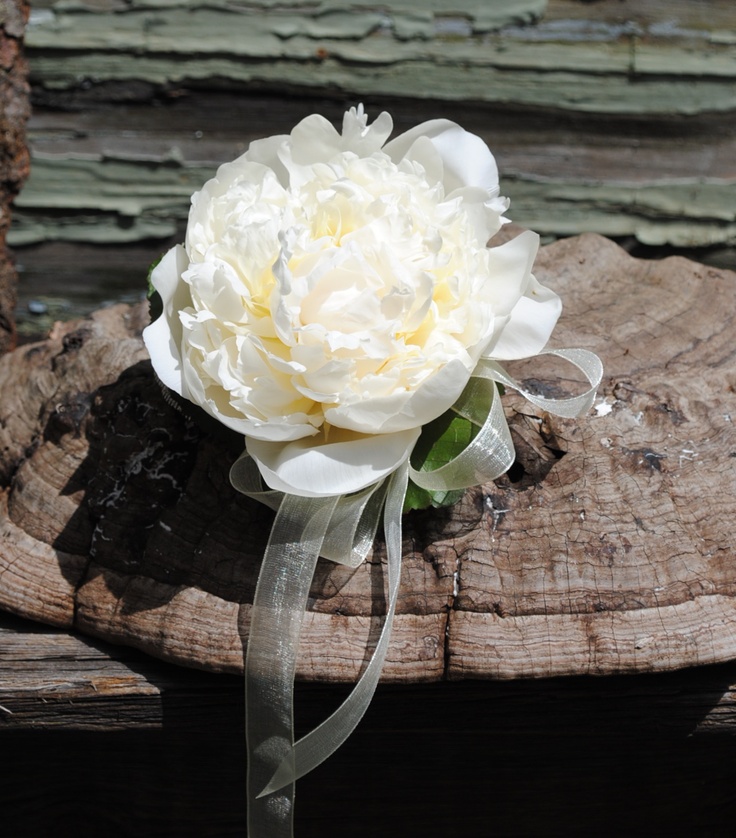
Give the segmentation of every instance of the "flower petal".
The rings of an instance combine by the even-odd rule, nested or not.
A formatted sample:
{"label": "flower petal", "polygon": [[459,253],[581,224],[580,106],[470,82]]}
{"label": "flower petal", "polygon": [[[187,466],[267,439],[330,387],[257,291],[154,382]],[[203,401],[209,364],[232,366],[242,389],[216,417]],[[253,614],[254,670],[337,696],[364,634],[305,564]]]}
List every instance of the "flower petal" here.
{"label": "flower petal", "polygon": [[525,294],[532,277],[532,268],[539,248],[539,235],[527,229],[514,238],[498,246],[488,248],[488,272],[495,279],[490,287],[494,311],[497,316],[504,316],[510,314],[520,297]]}
{"label": "flower petal", "polygon": [[163,309],[161,316],[143,330],[143,339],[152,361],[156,373],[163,384],[183,396],[183,389],[181,354],[182,327],[179,317],[179,312],[192,304],[188,285],[181,280],[182,274],[190,264],[185,249],[179,244],[168,251],[151,273],[151,283],[162,299]]}
{"label": "flower petal", "polygon": [[288,173],[279,157],[279,152],[288,141],[288,135],[275,135],[270,137],[252,141],[246,151],[239,160],[258,163],[273,170],[282,186],[288,185]]}
{"label": "flower petal", "polygon": [[246,449],[256,462],[266,485],[275,490],[308,497],[325,497],[357,491],[387,476],[406,460],[418,438],[421,428],[416,428],[396,434],[364,435],[330,427],[328,437],[317,444],[313,438],[281,444],[246,438]]}
{"label": "flower petal", "polygon": [[538,282],[534,276],[530,274],[530,281],[525,294],[512,309],[508,321],[501,331],[497,341],[483,352],[484,357],[500,360],[508,360],[532,357],[540,352],[547,343],[561,312],[562,305],[559,296],[550,289]]}
{"label": "flower petal", "polygon": [[448,120],[439,119],[425,122],[404,133],[387,144],[383,149],[396,163],[408,154],[415,141],[422,136],[430,139],[441,157],[444,165],[444,175],[443,180],[447,194],[458,187],[473,186],[485,189],[490,197],[497,196],[499,186],[498,171],[495,159],[485,143],[480,137],[464,130],[458,125]]}
{"label": "flower petal", "polygon": [[393,121],[389,113],[383,111],[369,126],[362,104],[357,108],[351,108],[344,114],[342,126],[342,144],[343,150],[350,150],[361,156],[366,157],[381,149],[393,130]]}
{"label": "flower petal", "polygon": [[[444,170],[443,161],[431,140],[425,136],[418,136],[400,159],[408,162],[420,164],[424,170],[427,181],[430,185],[442,183]],[[394,162],[400,162],[394,158]]]}
{"label": "flower petal", "polygon": [[413,391],[402,391],[385,397],[371,398],[325,410],[325,419],[329,423],[361,433],[385,435],[417,428],[436,418],[451,406],[461,393],[468,381],[472,365],[468,356],[467,364],[457,358],[451,360]]}
{"label": "flower petal", "polygon": [[329,160],[341,150],[342,143],[340,135],[331,123],[324,117],[318,114],[313,114],[304,118],[292,129],[290,137],[290,149],[292,160],[299,165],[308,165]]}

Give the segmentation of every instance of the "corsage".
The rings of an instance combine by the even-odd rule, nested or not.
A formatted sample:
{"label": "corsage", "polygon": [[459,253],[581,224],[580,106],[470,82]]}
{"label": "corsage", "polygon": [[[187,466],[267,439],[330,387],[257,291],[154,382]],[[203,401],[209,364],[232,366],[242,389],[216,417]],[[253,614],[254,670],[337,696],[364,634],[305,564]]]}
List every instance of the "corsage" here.
{"label": "corsage", "polygon": [[[483,141],[450,121],[432,119],[391,140],[392,118],[384,112],[370,125],[361,107],[345,112],[341,133],[318,114],[304,119],[288,134],[255,141],[240,158],[225,164],[193,197],[184,244],[169,250],[149,277],[164,310],[143,334],[156,373],[162,384],[244,437],[244,452],[231,469],[232,486],[277,511],[254,598],[245,669],[249,836],[275,838],[292,835],[294,782],[335,751],[357,725],[377,685],[389,639],[400,579],[402,510],[453,502],[465,488],[496,479],[512,465],[514,453],[498,386],[517,388],[536,406],[561,416],[576,417],[590,408],[603,371],[598,356],[581,349],[544,350],[561,310],[560,298],[532,275],[539,237],[529,230],[495,247],[487,244],[504,224],[508,201],[500,196],[496,161]],[[364,560],[382,518],[387,548],[388,598],[385,620],[373,655],[347,700],[317,728],[295,744],[293,730],[293,682],[300,629],[318,556],[355,566]],[[583,394],[560,401],[525,392],[500,366],[506,360],[531,357],[547,351],[577,365],[591,385]]]}

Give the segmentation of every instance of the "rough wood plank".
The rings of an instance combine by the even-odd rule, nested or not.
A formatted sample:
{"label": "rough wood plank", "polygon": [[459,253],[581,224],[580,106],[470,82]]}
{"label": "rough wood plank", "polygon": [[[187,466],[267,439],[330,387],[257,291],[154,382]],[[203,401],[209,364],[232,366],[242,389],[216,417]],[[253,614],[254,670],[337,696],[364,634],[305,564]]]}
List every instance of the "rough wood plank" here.
{"label": "rough wood plank", "polygon": [[[378,834],[483,835],[489,823],[501,835],[588,834],[591,823],[618,822],[625,801],[628,827],[637,834],[731,835],[736,809],[731,769],[736,758],[736,671],[733,663],[663,674],[612,677],[380,686],[366,717],[346,745],[314,773],[299,781],[296,834],[303,838],[350,834],[362,838]],[[0,615],[0,743],[9,766],[0,791],[4,827],[10,834],[27,836],[117,834],[123,821],[131,834],[189,836],[243,834],[245,818],[242,679],[163,665],[134,650],[112,646]],[[318,684],[296,684],[299,730],[313,729],[344,694],[344,689]]]}
{"label": "rough wood plank", "polygon": [[[607,373],[594,412],[578,421],[549,418],[510,393],[505,399],[518,459],[506,478],[468,492],[455,508],[405,516],[404,565],[396,626],[384,679],[402,681],[664,670],[736,658],[736,580],[731,533],[736,457],[733,326],[736,321],[736,277],[679,258],[656,262],[635,261],[606,239],[589,235],[543,248],[536,272],[561,294],[567,306],[555,336],[556,345],[582,345],[600,353]],[[226,471],[243,446],[236,434],[205,431],[164,402],[139,339],[145,310],[121,307],[99,311],[92,320],[59,328],[50,341],[18,350],[0,362],[0,388],[7,396],[0,408],[1,492],[7,503],[0,546],[0,605],[10,611],[140,647],[165,659],[216,670],[239,671],[255,582],[271,519],[259,506],[231,490]],[[354,681],[378,633],[384,606],[383,546],[379,539],[369,560],[355,571],[323,562],[313,584],[299,674],[304,679]],[[545,366],[540,362],[514,370],[530,386],[547,387]]]}
{"label": "rough wood plank", "polygon": [[303,115],[318,110],[338,120],[345,101],[365,100],[396,113],[400,128],[440,114],[454,119],[483,136],[498,155],[506,191],[513,199],[515,221],[555,238],[590,231],[613,237],[635,236],[641,244],[699,248],[736,245],[736,183],[731,162],[736,154],[736,10],[731,0],[711,0],[706,5],[684,2],[608,0],[591,4],[561,0],[522,3],[434,2],[351,3],[346,9],[323,4],[252,2],[203,5],[197,2],[130,4],[100,1],[87,4],[46,3],[36,7],[29,35],[36,107],[32,130],[35,171],[22,197],[11,240],[15,246],[52,240],[130,243],[174,235],[186,216],[189,196],[223,160],[232,159],[251,139],[287,130]]}
{"label": "rough wood plank", "polygon": [[[243,679],[226,675],[215,675],[161,663],[136,650],[22,620],[0,612],[0,705],[0,734],[20,730],[138,730],[162,728],[165,724],[165,702],[180,701],[185,726],[206,730],[209,720],[197,716],[197,704],[206,700],[228,706],[234,715],[243,709]],[[588,723],[579,713],[580,703],[592,708],[604,698],[610,705],[600,710],[611,717],[607,725],[614,731],[623,723],[636,726],[642,733],[659,728],[673,732],[683,729],[694,735],[716,734],[733,735],[736,731],[736,664],[732,663],[665,674],[610,678],[568,677],[530,681],[417,686],[383,687],[383,706],[399,695],[425,696],[426,703],[436,702],[437,726],[442,727],[440,708],[453,703],[465,711],[454,715],[453,729],[507,732],[514,719],[524,719],[529,732],[542,733],[548,723],[528,709],[552,690],[558,695],[558,725],[574,736]],[[297,688],[306,703],[299,724],[310,727],[324,709],[309,696],[340,695],[340,688],[301,682]],[[396,725],[396,719],[375,712],[371,725],[390,730]],[[408,716],[401,724],[411,728]]]}

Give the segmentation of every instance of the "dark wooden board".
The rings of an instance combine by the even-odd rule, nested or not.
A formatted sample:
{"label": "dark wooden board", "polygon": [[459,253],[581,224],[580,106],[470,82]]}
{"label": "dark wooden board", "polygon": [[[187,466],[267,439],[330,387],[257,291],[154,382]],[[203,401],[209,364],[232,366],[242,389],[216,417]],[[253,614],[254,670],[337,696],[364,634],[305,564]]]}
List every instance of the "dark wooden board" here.
{"label": "dark wooden board", "polygon": [[[296,834],[300,838],[407,833],[430,837],[475,835],[550,836],[601,834],[731,836],[736,809],[732,777],[736,754],[736,667],[728,664],[661,674],[600,678],[582,677],[523,681],[381,686],[362,724],[339,752],[298,784]],[[141,653],[5,616],[0,617],[0,745],[7,768],[0,791],[4,828],[16,838],[55,835],[168,836],[243,835],[245,817],[242,679],[198,672],[157,662]],[[297,687],[297,724],[303,732],[318,723],[345,693],[342,687],[301,683]]]}

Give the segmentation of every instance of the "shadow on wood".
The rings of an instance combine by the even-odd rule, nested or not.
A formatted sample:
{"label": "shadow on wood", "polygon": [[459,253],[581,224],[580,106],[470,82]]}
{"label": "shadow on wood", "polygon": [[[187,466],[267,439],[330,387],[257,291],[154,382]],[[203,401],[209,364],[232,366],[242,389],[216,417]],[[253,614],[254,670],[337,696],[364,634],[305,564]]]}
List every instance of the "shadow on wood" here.
{"label": "shadow on wood", "polygon": [[[602,834],[732,836],[736,802],[732,778],[736,755],[736,664],[726,664],[670,673],[602,678],[579,677],[527,681],[381,686],[361,726],[333,758],[299,782],[296,833],[300,838],[407,834],[426,836],[556,836]],[[56,835],[95,836],[219,836],[244,834],[245,764],[242,679],[167,666],[132,650],[85,639],[4,616],[0,620],[3,675],[0,741],[8,770],[0,793],[4,828],[16,838]],[[345,687],[301,683],[297,690],[298,727],[312,729],[344,695]]]}

